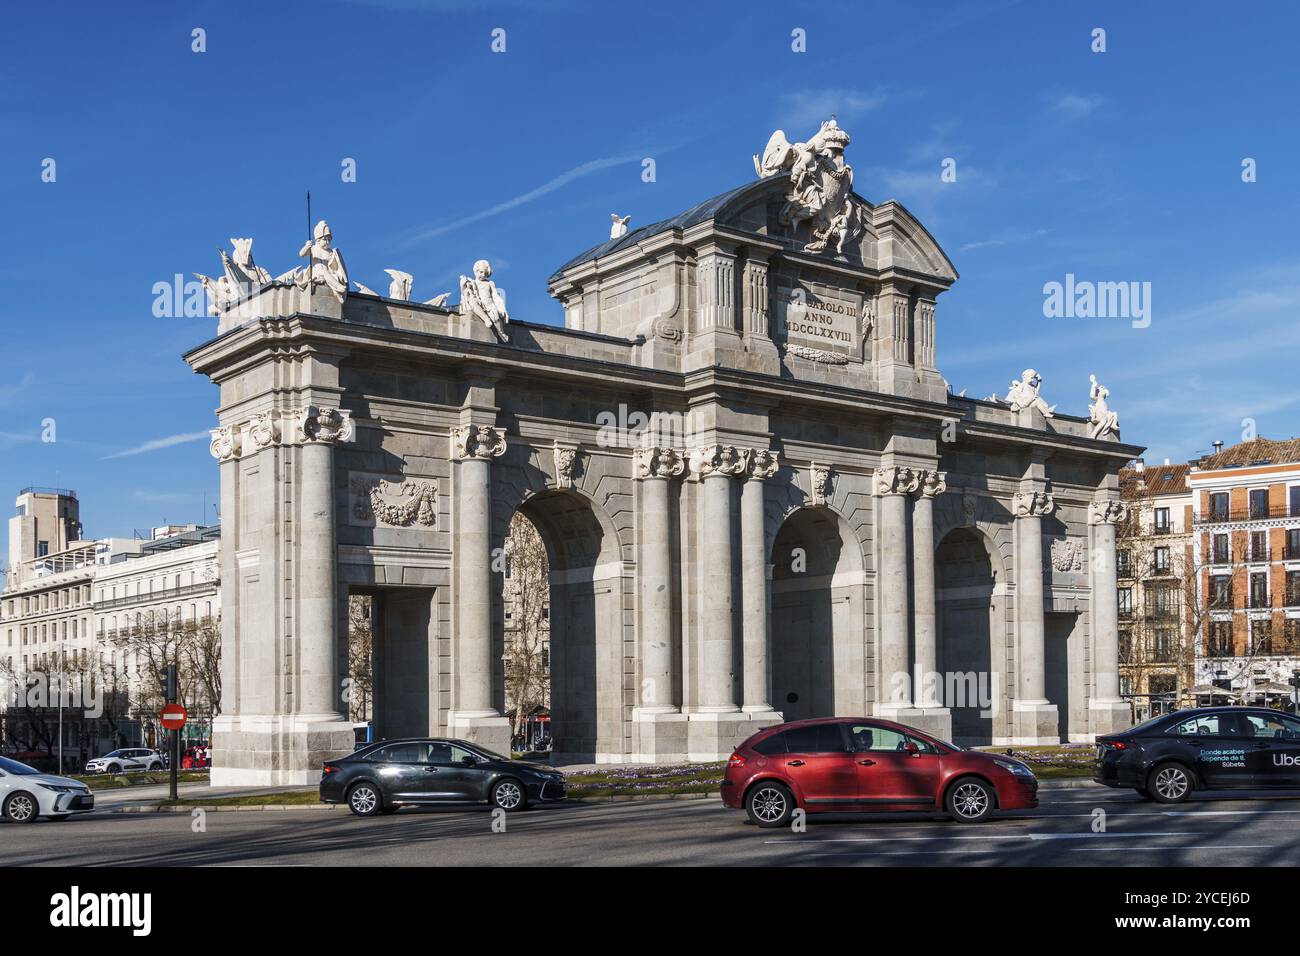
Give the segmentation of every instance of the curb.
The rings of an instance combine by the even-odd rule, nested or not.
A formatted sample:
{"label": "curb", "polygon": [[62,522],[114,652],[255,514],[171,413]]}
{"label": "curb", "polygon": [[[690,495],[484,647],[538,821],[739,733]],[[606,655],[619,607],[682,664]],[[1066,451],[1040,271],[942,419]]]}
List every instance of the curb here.
{"label": "curb", "polygon": [[[238,812],[345,811],[349,809],[343,804],[268,804],[249,806],[207,806],[195,804],[167,806],[158,805],[108,808],[101,811],[108,813],[191,813],[199,809],[209,812]],[[569,797],[565,802],[575,804],[595,804],[674,800],[699,800],[720,798],[720,791],[712,791],[704,793],[664,794],[618,794],[595,797]],[[1040,783],[1039,790],[1065,790],[1099,788],[1104,788],[1090,779],[1047,780]]]}

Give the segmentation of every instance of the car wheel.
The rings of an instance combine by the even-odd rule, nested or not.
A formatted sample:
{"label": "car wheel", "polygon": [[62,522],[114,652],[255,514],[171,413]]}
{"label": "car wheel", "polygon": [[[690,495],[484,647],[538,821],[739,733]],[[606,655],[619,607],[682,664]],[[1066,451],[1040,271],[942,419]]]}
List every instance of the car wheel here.
{"label": "car wheel", "polygon": [[111,774],[120,774],[122,770],[121,765],[115,763],[109,765],[105,768],[105,772]]}
{"label": "car wheel", "polygon": [[162,763],[158,762],[155,762],[149,765],[149,771],[160,771],[164,769]]}
{"label": "car wheel", "polygon": [[6,800],[3,807],[5,817],[15,823],[33,823],[39,815],[39,808],[35,798],[26,792],[20,791],[10,795]]}
{"label": "car wheel", "polygon": [[1148,787],[1153,799],[1158,802],[1170,804],[1183,802],[1193,789],[1193,782],[1190,772],[1182,765],[1175,763],[1165,763],[1154,768],[1149,779]]}
{"label": "car wheel", "polygon": [[522,810],[526,808],[526,795],[522,784],[513,778],[503,778],[494,785],[491,792],[491,802],[494,807],[510,812]]}
{"label": "car wheel", "polygon": [[348,792],[348,806],[354,814],[362,817],[373,816],[381,811],[383,805],[382,796],[377,787],[368,782],[361,782],[354,785]]}
{"label": "car wheel", "polygon": [[749,821],[761,827],[772,828],[786,826],[795,809],[794,797],[788,787],[776,781],[762,781],[751,788],[745,798],[745,807]]}
{"label": "car wheel", "polygon": [[995,797],[992,787],[983,781],[975,778],[958,779],[949,789],[945,801],[946,810],[952,819],[965,823],[981,822],[990,815],[994,807]]}

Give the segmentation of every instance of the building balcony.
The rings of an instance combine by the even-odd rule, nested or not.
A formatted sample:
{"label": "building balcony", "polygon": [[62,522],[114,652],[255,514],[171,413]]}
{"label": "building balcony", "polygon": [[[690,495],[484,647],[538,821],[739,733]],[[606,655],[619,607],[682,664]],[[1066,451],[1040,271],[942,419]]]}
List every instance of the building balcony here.
{"label": "building balcony", "polygon": [[1152,524],[1150,527],[1150,535],[1155,536],[1164,536],[1171,535],[1176,533],[1171,525]]}
{"label": "building balcony", "polygon": [[1269,595],[1250,594],[1247,599],[1246,608],[1252,610],[1257,610],[1272,609],[1272,604],[1271,599]]}
{"label": "building balcony", "polygon": [[216,582],[203,583],[155,591],[95,602],[95,610],[101,611],[130,606],[164,602],[196,595],[216,593],[218,586]]}
{"label": "building balcony", "polygon": [[1300,542],[1293,545],[1290,541],[1286,541],[1282,550],[1282,559],[1290,561],[1300,561]]}
{"label": "building balcony", "polygon": [[1300,512],[1294,512],[1284,504],[1260,508],[1250,507],[1207,512],[1194,517],[1194,525],[1201,526],[1224,524],[1300,516]]}
{"label": "building balcony", "polygon": [[1272,555],[1273,553],[1271,548],[1265,547],[1261,548],[1243,549],[1243,561],[1246,563],[1271,563],[1273,559]]}

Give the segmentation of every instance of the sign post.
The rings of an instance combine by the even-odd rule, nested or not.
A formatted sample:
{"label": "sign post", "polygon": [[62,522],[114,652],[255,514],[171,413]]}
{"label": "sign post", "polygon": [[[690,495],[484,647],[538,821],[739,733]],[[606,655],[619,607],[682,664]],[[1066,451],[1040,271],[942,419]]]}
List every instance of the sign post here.
{"label": "sign post", "polygon": [[166,691],[166,704],[162,709],[160,715],[162,726],[170,732],[169,750],[170,756],[170,777],[169,798],[173,801],[178,799],[178,778],[180,729],[184,726],[187,716],[185,708],[176,702],[177,692],[177,670],[175,664],[165,667]]}

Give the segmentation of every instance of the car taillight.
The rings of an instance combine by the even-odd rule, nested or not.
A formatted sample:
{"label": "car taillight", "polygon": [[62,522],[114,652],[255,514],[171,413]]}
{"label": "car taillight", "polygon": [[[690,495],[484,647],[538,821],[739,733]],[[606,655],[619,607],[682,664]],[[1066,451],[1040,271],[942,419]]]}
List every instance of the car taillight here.
{"label": "car taillight", "polygon": [[733,752],[728,761],[728,768],[739,768],[744,767],[746,762],[744,757],[737,753]]}
{"label": "car taillight", "polygon": [[333,773],[338,772],[338,767],[331,765],[325,765],[323,768],[323,776],[327,776]]}

